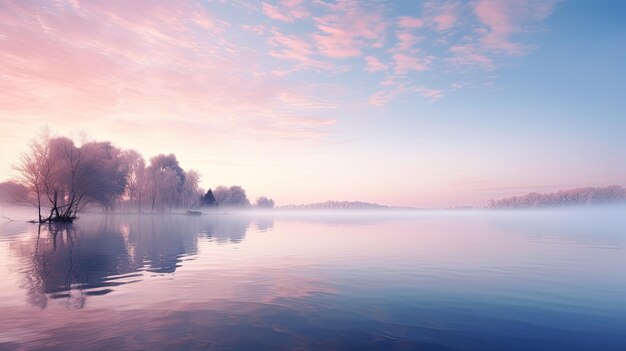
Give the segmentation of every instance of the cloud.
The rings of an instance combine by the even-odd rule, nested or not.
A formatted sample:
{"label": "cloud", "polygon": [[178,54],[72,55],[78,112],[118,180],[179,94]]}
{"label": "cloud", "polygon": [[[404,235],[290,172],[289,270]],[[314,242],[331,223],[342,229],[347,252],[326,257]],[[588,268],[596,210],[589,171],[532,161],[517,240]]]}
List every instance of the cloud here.
{"label": "cloud", "polygon": [[436,100],[444,96],[444,91],[440,89],[437,89],[420,86],[417,86],[412,89],[416,92],[432,101]]}
{"label": "cloud", "polygon": [[311,44],[305,40],[297,36],[289,35],[284,34],[275,29],[272,29],[268,42],[272,46],[277,48],[269,52],[272,56],[284,59],[293,60],[308,63],[312,61],[311,56],[314,52]]}
{"label": "cloud", "polygon": [[313,36],[320,54],[333,58],[344,58],[360,56],[364,48],[368,47],[380,47],[381,43],[387,24],[380,12],[362,7],[358,1],[343,1],[333,4],[324,4],[327,13],[323,15],[315,17],[314,22],[317,29]]}
{"label": "cloud", "polygon": [[481,43],[487,48],[503,52],[510,55],[518,55],[524,52],[521,44],[514,42],[509,39],[511,35],[519,29],[514,21],[514,17],[523,16],[512,2],[506,2],[498,0],[481,0],[476,2],[474,9],[479,21],[488,28],[481,34]]}
{"label": "cloud", "polygon": [[424,24],[424,20],[418,18],[407,16],[403,16],[399,18],[398,17],[397,23],[398,27],[407,29],[422,28]]}
{"label": "cloud", "polygon": [[296,110],[310,110],[331,109],[335,109],[337,105],[326,101],[322,101],[318,98],[308,95],[291,91],[286,91],[279,94],[278,97],[281,103],[290,107]]}
{"label": "cloud", "polygon": [[451,46],[449,50],[453,55],[448,61],[454,64],[459,65],[478,65],[490,70],[495,68],[495,64],[493,59],[486,55],[489,55],[483,52],[480,47],[476,44],[460,44]]}
{"label": "cloud", "polygon": [[365,70],[369,72],[373,72],[386,71],[389,67],[374,56],[367,56],[366,58],[365,56],[366,65]]}
{"label": "cloud", "polygon": [[398,31],[396,34],[397,42],[396,46],[390,51],[399,52],[405,52],[410,51],[414,49],[416,44],[423,40],[423,37],[416,35],[408,31]]}
{"label": "cloud", "polygon": [[298,19],[306,18],[310,15],[309,11],[302,5],[303,0],[286,0],[275,5],[265,2],[262,3],[262,9],[263,13],[272,19],[280,21],[287,22],[291,23]]}
{"label": "cloud", "polygon": [[[268,51],[271,56],[294,62],[297,66],[274,70],[276,75],[288,75],[309,68],[332,70],[354,70],[354,66],[337,66],[338,62],[345,62],[352,58],[361,58],[365,61],[364,72],[387,72],[382,85],[391,86],[394,82],[407,81],[393,76],[398,75],[404,76],[430,70],[437,66],[450,73],[465,66],[473,66],[488,70],[498,69],[506,57],[523,55],[529,48],[517,34],[530,32],[532,27],[552,13],[553,1],[542,2],[533,0],[506,1],[500,0],[478,0],[474,2],[464,2],[455,0],[441,1],[425,1],[421,6],[420,16],[408,15],[392,17],[382,4],[372,5],[350,0],[334,2],[317,1],[310,3],[300,2],[284,5],[291,7],[306,8],[310,18],[302,18],[313,26],[314,30],[299,30],[284,34],[253,27],[249,28],[263,36],[273,48]],[[395,94],[378,94],[374,101],[390,101]],[[440,98],[443,94],[442,90],[428,93],[431,97]],[[406,93],[421,93],[413,89],[407,89]],[[286,8],[280,16],[290,13]],[[294,16],[282,20],[292,21]]]}
{"label": "cloud", "polygon": [[375,93],[371,95],[368,99],[368,103],[373,106],[382,106],[386,104],[394,98],[397,94],[397,93],[393,91],[383,90]]}
{"label": "cloud", "polygon": [[[0,119],[5,120],[12,116],[42,119],[61,130],[86,127],[120,131],[123,119],[130,119],[146,130],[156,129],[189,139],[202,140],[210,130],[213,139],[219,137],[217,131],[223,131],[223,135],[254,135],[256,140],[302,142],[329,136],[334,120],[312,116],[301,117],[303,110],[330,108],[331,103],[319,101],[316,95],[302,95],[291,82],[270,76],[259,77],[246,48],[230,40],[232,26],[225,20],[219,19],[206,8],[193,1],[109,2],[54,2],[37,5],[25,2],[10,1],[2,4],[2,13],[11,13],[10,20],[0,22],[0,59],[4,63],[0,68],[0,86],[5,93],[0,101]],[[275,48],[271,54],[289,60],[308,62],[312,48],[290,36],[272,32]]]}
{"label": "cloud", "polygon": [[448,31],[458,24],[460,7],[461,7],[461,3],[454,1],[426,1],[423,6],[422,13],[423,11],[423,21],[431,28],[437,31],[442,32]]}
{"label": "cloud", "polygon": [[433,88],[415,84],[405,78],[407,77],[396,76],[392,76],[385,79],[381,84],[384,88],[369,96],[367,103],[373,106],[379,107],[387,104],[394,99],[403,94],[418,94],[429,101],[432,102],[441,98],[445,95],[445,90]]}
{"label": "cloud", "polygon": [[[200,120],[208,128],[226,128],[246,123],[258,119],[282,119],[309,110],[322,111],[342,106],[337,100],[327,99],[323,90],[311,92],[299,88],[305,80],[343,84],[343,77],[364,72],[385,72],[380,85],[386,90],[371,97],[372,87],[355,87],[354,95],[380,103],[389,101],[400,94],[418,94],[433,99],[439,98],[448,90],[422,87],[415,78],[421,73],[435,68],[453,72],[461,66],[475,66],[491,70],[498,68],[504,58],[522,55],[530,49],[522,34],[530,33],[553,11],[554,1],[522,0],[479,0],[467,3],[458,1],[425,1],[419,14],[392,15],[388,4],[359,2],[350,0],[333,2],[313,1],[262,2],[260,6],[225,2],[217,4],[192,1],[122,1],[90,2],[58,0],[37,2],[4,1],[0,13],[0,88],[4,92],[0,104],[3,119],[13,116],[45,116],[52,124],[67,125],[105,120],[120,113],[136,116],[180,117],[185,123]],[[228,12],[213,11],[213,7],[236,6],[243,16],[228,18]]]}
{"label": "cloud", "polygon": [[422,57],[410,56],[402,53],[398,53],[393,55],[394,66],[396,74],[401,74],[406,73],[410,71],[424,71],[429,70],[429,66],[432,60],[432,58],[428,56]]}
{"label": "cloud", "polygon": [[466,38],[464,42],[452,46],[449,51],[454,54],[450,62],[463,65],[476,65],[491,69],[497,67],[494,58],[498,56],[520,56],[527,53],[532,48],[525,43],[516,39],[521,34],[531,32],[536,28],[538,22],[546,18],[553,11],[556,1],[521,0],[516,1],[498,0],[479,0],[473,3],[473,10],[480,26],[471,36]]}

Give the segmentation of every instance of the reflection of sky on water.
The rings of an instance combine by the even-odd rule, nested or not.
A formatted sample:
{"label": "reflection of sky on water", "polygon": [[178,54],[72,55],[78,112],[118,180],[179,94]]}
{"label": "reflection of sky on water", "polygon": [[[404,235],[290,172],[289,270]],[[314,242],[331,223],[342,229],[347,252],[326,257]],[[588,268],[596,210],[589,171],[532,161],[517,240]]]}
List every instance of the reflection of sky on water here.
{"label": "reflection of sky on water", "polygon": [[[0,245],[6,277],[0,284],[0,312],[7,322],[0,332],[0,347],[56,345],[60,348],[79,349],[85,345],[133,348],[149,346],[187,348],[214,346],[249,349],[267,348],[364,349],[403,349],[452,350],[468,348],[519,350],[587,349],[601,344],[606,351],[626,346],[626,303],[623,298],[626,293],[626,222],[620,212],[530,212],[437,212],[346,214],[328,213],[321,215],[282,213],[215,214],[200,216],[84,216],[73,228],[43,229],[37,240],[37,225],[4,225]],[[31,326],[35,317],[39,328]]]}

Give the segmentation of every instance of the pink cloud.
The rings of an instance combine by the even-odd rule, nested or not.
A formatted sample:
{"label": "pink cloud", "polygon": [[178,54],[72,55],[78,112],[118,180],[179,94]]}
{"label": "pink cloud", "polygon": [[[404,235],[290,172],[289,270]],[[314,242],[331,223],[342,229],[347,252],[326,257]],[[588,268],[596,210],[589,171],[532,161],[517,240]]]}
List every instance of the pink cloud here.
{"label": "pink cloud", "polygon": [[367,56],[366,58],[365,56],[366,66],[365,70],[369,72],[373,72],[386,71],[388,68],[388,66],[375,57],[371,56]]}
{"label": "pink cloud", "polygon": [[262,10],[264,14],[273,19],[282,21],[287,22],[292,22],[293,19],[289,16],[278,9],[278,7],[267,3],[263,3],[262,6]]}
{"label": "pink cloud", "polygon": [[379,91],[373,94],[368,98],[368,102],[370,105],[379,107],[385,105],[395,97],[396,93],[390,91],[384,90],[383,91]]}
{"label": "pink cloud", "polygon": [[269,46],[273,48],[268,51],[269,55],[280,59],[295,62],[297,66],[293,66],[287,69],[273,70],[275,76],[284,75],[305,69],[310,68],[325,70],[334,70],[338,68],[331,62],[326,62],[319,60],[314,57],[316,55],[315,48],[308,37],[295,35],[288,35],[281,32],[274,28],[267,30],[266,40]]}
{"label": "pink cloud", "polygon": [[308,10],[302,5],[303,0],[285,0],[276,5],[273,5],[266,2],[262,2],[262,10],[264,14],[273,19],[285,22],[293,22],[297,19],[307,18],[310,14]]}
{"label": "pink cloud", "polygon": [[360,56],[362,49],[367,46],[374,47],[380,47],[382,38],[387,25],[381,14],[371,9],[366,9],[360,6],[359,2],[355,1],[343,1],[332,4],[325,4],[328,14],[314,18],[316,28],[318,30],[313,36],[320,53],[331,58],[342,58]]}
{"label": "pink cloud", "polygon": [[[422,57],[419,56],[420,49],[415,46],[425,38],[415,34],[415,29],[420,28],[425,24],[424,20],[405,16],[399,18],[396,23],[399,28],[395,33],[396,41],[395,45],[386,51],[392,54],[392,63],[394,67],[394,71],[395,75],[401,75],[411,71],[424,71],[429,69],[429,65],[433,58],[432,56]],[[383,84],[392,85],[398,81],[392,77],[388,77]]]}
{"label": "pink cloud", "polygon": [[[387,51],[392,54],[392,61],[393,71],[386,76],[379,84],[385,88],[375,93],[368,98],[368,104],[375,106],[381,106],[386,104],[400,95],[405,94],[418,94],[432,101],[439,99],[444,96],[444,90],[436,89],[416,85],[407,73],[414,72],[419,72],[430,70],[434,57],[430,55],[423,55],[414,45],[422,39],[422,37],[417,37],[408,30],[402,29],[396,33],[397,41],[396,45]],[[374,67],[388,68],[374,57],[371,61],[365,69],[372,71]]]}
{"label": "pink cloud", "polygon": [[424,25],[424,21],[421,19],[413,17],[407,16],[402,16],[404,17],[400,17],[397,21],[397,25],[402,28],[409,29],[420,28]]}
{"label": "pink cloud", "polygon": [[414,45],[421,41],[423,37],[415,35],[409,32],[403,31],[396,33],[397,43],[395,47],[390,51],[401,52],[405,52],[410,51],[414,49]]}
{"label": "pink cloud", "polygon": [[[127,118],[144,127],[171,131],[172,135],[185,135],[185,140],[202,140],[207,130],[226,134],[254,135],[257,139],[294,141],[321,138],[328,135],[333,120],[299,115],[302,109],[331,108],[330,103],[318,101],[319,96],[296,93],[298,86],[277,77],[265,76],[261,80],[248,60],[246,49],[231,42],[226,34],[231,28],[227,22],[217,19],[203,7],[192,1],[110,2],[56,2],[42,7],[19,1],[3,3],[3,11],[12,12],[11,21],[0,22],[0,60],[4,63],[0,67],[0,86],[4,93],[0,103],[0,119],[5,120],[9,114],[31,120],[44,120],[62,131],[71,128],[98,128],[102,130],[119,131],[119,123]],[[276,44],[282,46],[273,53],[286,59],[307,61],[312,48],[296,39],[274,33]]]}
{"label": "pink cloud", "polygon": [[388,88],[376,92],[369,97],[367,101],[370,105],[380,107],[385,105],[402,94],[413,93],[419,94],[430,101],[434,101],[444,96],[445,92],[444,90],[415,85],[396,79],[391,82],[380,84]]}
{"label": "pink cloud", "polygon": [[[282,104],[287,105],[295,109],[300,110],[309,110],[330,109],[334,109],[338,106],[335,104],[323,101],[310,95],[305,94],[291,91],[281,92],[278,96],[279,100]],[[331,124],[335,122],[329,121],[332,123],[325,123],[327,124]]]}
{"label": "pink cloud", "polygon": [[440,32],[448,31],[457,25],[461,3],[454,1],[443,2],[441,1],[426,1],[423,6],[423,10],[424,16],[423,21],[430,27]]}
{"label": "pink cloud", "polygon": [[310,62],[312,58],[310,58],[313,53],[312,46],[304,39],[294,36],[286,35],[275,29],[273,29],[269,38],[268,43],[272,46],[276,47],[277,49],[270,51],[270,55],[280,58],[294,60],[304,62]]}
{"label": "pink cloud", "polygon": [[435,24],[435,28],[439,31],[444,31],[448,30],[453,27],[457,19],[456,15],[455,15],[451,13],[445,13],[436,16],[431,19],[434,24]]}
{"label": "pink cloud", "polygon": [[468,65],[481,66],[488,69],[495,69],[498,65],[495,59],[499,56],[520,56],[525,54],[531,49],[527,44],[519,40],[515,40],[516,35],[532,31],[537,22],[546,18],[552,12],[556,1],[524,0],[510,1],[506,0],[478,0],[471,5],[480,26],[471,34],[465,37],[462,42],[452,45],[449,50],[453,55],[448,61],[456,65]]}
{"label": "pink cloud", "polygon": [[[453,40],[452,32],[468,21],[462,10],[474,9],[479,30],[468,27],[466,36],[448,46],[451,57],[446,61],[455,65],[478,65],[488,68],[498,67],[497,55],[517,55],[528,49],[517,41],[518,35],[532,30],[535,23],[549,15],[552,10],[551,2],[482,0],[465,4],[456,1],[426,2],[422,18],[406,16],[390,19],[382,5],[355,1],[317,2],[309,7],[317,14],[312,16],[301,0],[261,5],[266,15],[287,23],[306,18],[311,19],[291,32],[282,31],[264,24],[232,26],[198,1],[140,1],[74,2],[61,0],[35,4],[21,1],[4,1],[0,13],[0,87],[3,92],[0,109],[12,116],[45,116],[51,123],[69,125],[106,120],[121,113],[137,116],[158,116],[164,120],[176,116],[197,130],[213,128],[226,130],[239,123],[244,126],[236,131],[253,133],[256,125],[276,125],[287,130],[293,123],[269,122],[265,119],[289,119],[301,110],[328,109],[339,104],[325,98],[323,92],[300,92],[296,72],[331,73],[349,69],[349,57],[363,57],[366,72],[386,72],[382,83],[386,90],[372,99],[380,102],[402,93],[413,93],[437,97],[437,92],[414,88],[408,80],[410,73],[428,70],[437,63],[426,47],[418,48],[420,41]],[[294,135],[318,137],[328,131],[326,124],[318,130],[294,128]],[[246,36],[258,35],[264,40],[250,44],[234,41]],[[395,39],[388,30],[391,25],[395,26]]]}
{"label": "pink cloud", "polygon": [[416,92],[432,101],[436,100],[444,96],[444,91],[440,89],[435,89],[421,86],[417,86],[412,89]]}
{"label": "pink cloud", "polygon": [[393,59],[395,67],[396,74],[401,74],[406,73],[410,71],[425,71],[430,69],[429,66],[432,60],[432,58],[428,56],[420,58],[413,56],[407,55],[402,53],[398,53],[393,55]]}
{"label": "pink cloud", "polygon": [[476,65],[481,66],[487,69],[493,69],[496,67],[493,59],[489,58],[485,53],[481,52],[480,48],[475,44],[457,44],[459,45],[454,45],[449,49],[453,56],[449,60],[452,64],[459,65]]}
{"label": "pink cloud", "polygon": [[482,36],[481,43],[488,48],[502,51],[511,55],[517,55],[523,52],[522,46],[518,43],[513,42],[509,40],[510,35],[518,30],[517,26],[513,21],[512,14],[513,9],[512,6],[502,1],[496,0],[479,0],[475,6],[475,11],[478,19],[489,28]]}
{"label": "pink cloud", "polygon": [[508,55],[520,55],[526,53],[527,47],[520,43],[512,40],[511,36],[517,33],[526,31],[528,26],[534,22],[543,19],[549,15],[553,8],[555,2],[551,1],[544,1],[526,0],[516,1],[494,0],[478,0],[474,6],[474,10],[479,21],[487,28],[481,35],[480,43],[486,48],[495,51],[501,52]]}

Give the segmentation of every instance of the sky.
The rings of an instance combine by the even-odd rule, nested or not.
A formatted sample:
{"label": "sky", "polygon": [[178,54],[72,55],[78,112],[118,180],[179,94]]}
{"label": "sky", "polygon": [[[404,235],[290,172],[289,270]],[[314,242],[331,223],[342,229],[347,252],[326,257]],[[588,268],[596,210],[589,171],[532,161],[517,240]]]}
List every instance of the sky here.
{"label": "sky", "polygon": [[573,0],[373,1],[142,1],[64,1],[0,0],[0,182],[14,176],[12,166],[42,128],[81,140],[109,140],[121,148],[138,149],[147,159],[159,153],[175,153],[183,168],[199,170],[204,188],[236,184],[244,187],[252,199],[265,194],[281,205],[337,200],[359,200],[391,205],[435,208],[466,205],[480,206],[493,198],[587,186],[626,185],[626,2]]}

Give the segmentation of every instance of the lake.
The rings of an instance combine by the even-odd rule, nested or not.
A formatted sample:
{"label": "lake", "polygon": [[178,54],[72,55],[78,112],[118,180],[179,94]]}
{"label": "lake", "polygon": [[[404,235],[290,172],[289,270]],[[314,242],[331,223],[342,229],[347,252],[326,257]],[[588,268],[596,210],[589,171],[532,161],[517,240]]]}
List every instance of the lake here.
{"label": "lake", "polygon": [[273,213],[213,213],[200,216],[169,215],[83,215],[72,227],[45,227],[19,222],[0,222],[0,350],[167,349],[280,350],[626,350],[626,209],[620,208],[531,211],[449,211]]}

